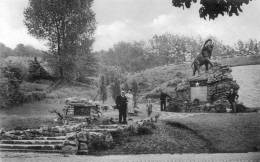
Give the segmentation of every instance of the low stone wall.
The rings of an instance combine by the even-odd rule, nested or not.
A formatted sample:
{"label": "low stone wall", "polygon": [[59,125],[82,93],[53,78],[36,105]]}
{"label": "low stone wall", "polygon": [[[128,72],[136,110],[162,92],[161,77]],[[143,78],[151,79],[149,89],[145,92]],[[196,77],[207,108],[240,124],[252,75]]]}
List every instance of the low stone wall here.
{"label": "low stone wall", "polygon": [[[153,132],[151,130],[156,128],[153,122],[157,122],[154,120],[148,119],[135,122],[129,125],[120,125],[116,124],[110,125],[90,125],[87,123],[78,123],[69,125],[65,125],[52,127],[42,127],[38,129],[14,130],[8,131],[0,130],[0,143],[7,142],[11,144],[15,144],[24,143],[24,148],[34,148],[29,146],[34,144],[35,140],[39,143],[37,140],[45,140],[40,142],[41,145],[42,146],[37,146],[44,150],[47,146],[43,144],[57,144],[55,143],[58,139],[59,144],[51,146],[48,145],[48,147],[53,147],[53,150],[57,149],[62,150],[63,153],[76,154],[74,153],[83,154],[87,154],[91,151],[97,151],[111,148],[116,144],[120,143],[125,140],[129,136],[136,135],[149,134]],[[8,147],[4,144],[0,145],[0,150],[2,146],[3,147]],[[11,148],[16,148],[16,146],[10,145]],[[24,142],[24,140],[30,140],[30,142]],[[56,141],[50,141],[55,139]],[[63,142],[60,144],[60,140]]]}

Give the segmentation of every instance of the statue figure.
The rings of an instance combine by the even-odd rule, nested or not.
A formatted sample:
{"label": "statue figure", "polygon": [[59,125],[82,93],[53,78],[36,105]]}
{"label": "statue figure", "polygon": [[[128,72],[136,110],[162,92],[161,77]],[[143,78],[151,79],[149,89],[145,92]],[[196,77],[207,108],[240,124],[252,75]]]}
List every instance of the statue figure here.
{"label": "statue figure", "polygon": [[204,44],[200,54],[196,57],[192,63],[192,66],[191,64],[193,71],[193,76],[195,75],[196,71],[198,71],[198,75],[200,75],[200,67],[203,65],[205,65],[206,69],[206,73],[208,70],[208,66],[209,64],[212,68],[213,66],[213,65],[210,60],[211,58],[212,52],[214,45],[213,41],[211,40],[213,39],[209,39],[207,40],[206,40]]}

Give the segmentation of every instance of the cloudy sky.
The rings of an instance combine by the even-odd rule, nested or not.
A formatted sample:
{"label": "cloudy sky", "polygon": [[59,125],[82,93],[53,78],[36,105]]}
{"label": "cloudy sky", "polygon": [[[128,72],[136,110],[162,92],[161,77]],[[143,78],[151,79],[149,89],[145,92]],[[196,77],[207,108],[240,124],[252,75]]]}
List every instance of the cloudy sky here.
{"label": "cloudy sky", "polygon": [[[215,21],[210,21],[199,18],[198,5],[193,5],[191,9],[182,10],[171,6],[171,0],[95,0],[93,8],[96,14],[97,25],[97,29],[95,34],[96,40],[94,44],[94,50],[108,49],[115,43],[122,41],[147,40],[155,34],[169,33],[178,34],[189,36],[196,36],[200,35],[205,38],[211,35],[216,37],[227,44],[232,45],[238,40],[246,40],[250,38],[260,40],[260,23],[259,19],[260,13],[260,0],[254,0],[248,5],[243,7],[244,12],[237,16],[230,17],[226,16],[219,16]],[[28,34],[26,28],[23,23],[23,9],[27,6],[28,0],[0,0],[0,41],[13,49],[18,43],[28,44],[40,49],[46,49],[43,41],[37,40]]]}

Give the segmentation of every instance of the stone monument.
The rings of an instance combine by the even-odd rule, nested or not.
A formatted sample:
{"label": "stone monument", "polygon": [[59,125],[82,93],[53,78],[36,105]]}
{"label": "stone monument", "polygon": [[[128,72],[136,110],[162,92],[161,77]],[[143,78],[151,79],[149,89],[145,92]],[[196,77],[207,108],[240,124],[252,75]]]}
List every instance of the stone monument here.
{"label": "stone monument", "polygon": [[232,70],[229,66],[223,65],[216,63],[215,62],[213,67],[208,73],[204,73],[198,76],[194,76],[189,78],[185,80],[181,83],[177,85],[176,90],[176,97],[169,101],[168,111],[192,112],[206,112],[210,111],[215,112],[226,112],[230,107],[229,103],[227,99],[228,92],[229,94],[230,89],[238,90],[239,86],[233,78],[231,74]]}

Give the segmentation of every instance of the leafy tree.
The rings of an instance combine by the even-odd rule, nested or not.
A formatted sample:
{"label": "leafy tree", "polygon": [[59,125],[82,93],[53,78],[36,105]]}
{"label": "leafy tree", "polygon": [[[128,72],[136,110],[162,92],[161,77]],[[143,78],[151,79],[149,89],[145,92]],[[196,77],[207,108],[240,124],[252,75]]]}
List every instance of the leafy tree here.
{"label": "leafy tree", "polygon": [[192,3],[199,3],[201,6],[199,10],[200,17],[205,19],[208,17],[209,19],[213,19],[213,20],[219,16],[217,15],[223,15],[227,14],[230,16],[232,16],[234,14],[238,16],[240,12],[242,12],[241,6],[244,4],[248,4],[251,0],[199,0],[172,0],[172,5],[175,7],[190,8]]}
{"label": "leafy tree", "polygon": [[41,57],[43,56],[43,52],[34,48],[34,47],[26,45],[20,43],[19,45],[18,43],[14,50],[14,54],[13,54],[14,56],[29,57]]}
{"label": "leafy tree", "polygon": [[255,44],[253,40],[251,39],[250,38],[248,45],[249,51],[254,51],[254,48]]}
{"label": "leafy tree", "polygon": [[239,40],[237,43],[238,49],[240,51],[244,50],[244,45],[243,41]]}
{"label": "leafy tree", "polygon": [[37,57],[35,57],[34,60],[30,60],[29,62],[28,75],[27,79],[32,82],[36,80],[45,79],[49,80],[53,80],[55,78],[52,78],[48,72],[42,67],[37,59]]}
{"label": "leafy tree", "polygon": [[120,85],[120,81],[116,78],[115,77],[113,84],[112,82],[111,89],[112,97],[114,100],[115,101],[116,101],[116,97],[120,95],[120,90],[121,92]]}
{"label": "leafy tree", "polygon": [[134,107],[137,107],[137,102],[138,88],[138,84],[135,79],[134,81],[133,79],[132,86],[131,84],[133,96]]}
{"label": "leafy tree", "polygon": [[10,48],[5,46],[5,44],[1,43],[0,44],[0,58],[3,57],[1,58],[5,58],[14,54],[13,50]]}
{"label": "leafy tree", "polygon": [[105,78],[103,75],[100,77],[99,90],[99,94],[102,101],[104,104],[104,102],[107,98],[107,94],[106,87]]}
{"label": "leafy tree", "polygon": [[259,54],[259,47],[257,43],[256,43],[254,47],[254,50],[256,54]]}
{"label": "leafy tree", "polygon": [[24,22],[28,29],[29,33],[39,39],[47,40],[49,48],[50,58],[48,61],[52,64],[55,70],[60,78],[67,78],[76,72],[77,66],[77,61],[82,59],[86,55],[90,55],[92,43],[93,43],[93,35],[95,28],[96,21],[95,20],[95,15],[91,8],[94,0],[29,0],[29,5],[24,12],[25,20]]}

